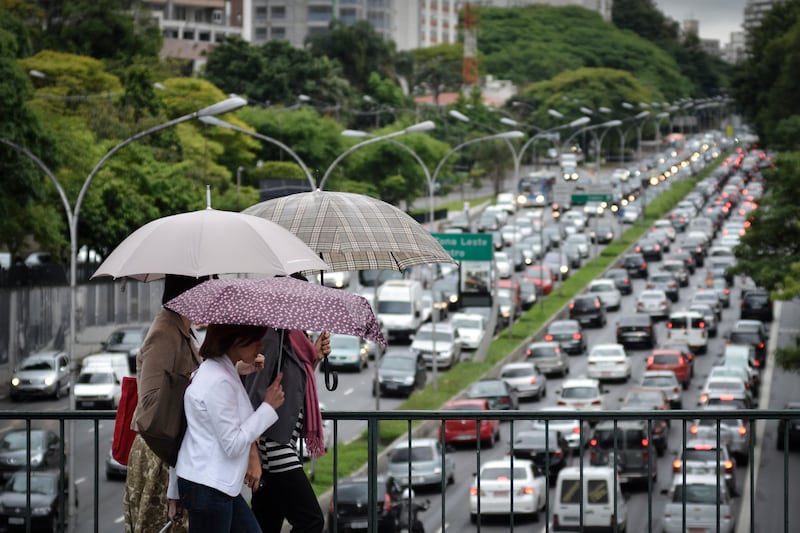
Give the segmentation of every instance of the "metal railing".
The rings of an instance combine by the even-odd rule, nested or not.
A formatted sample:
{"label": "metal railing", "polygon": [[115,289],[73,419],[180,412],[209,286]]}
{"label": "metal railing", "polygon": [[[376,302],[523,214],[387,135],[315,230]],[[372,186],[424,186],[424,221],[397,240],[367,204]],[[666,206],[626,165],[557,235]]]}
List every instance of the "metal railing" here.
{"label": "metal railing", "polygon": [[[783,447],[783,532],[789,533],[789,467],[790,431],[800,418],[800,412],[789,410],[750,410],[706,411],[702,410],[569,412],[549,411],[545,409],[541,411],[373,411],[357,412],[325,411],[322,416],[333,421],[334,443],[338,443],[339,422],[360,421],[367,423],[368,524],[370,533],[378,531],[378,475],[382,472],[380,454],[388,448],[380,439],[379,423],[383,421],[406,421],[409,432],[400,441],[425,436],[434,436],[439,439],[445,452],[442,456],[442,471],[446,469],[445,460],[448,449],[444,441],[446,420],[498,420],[509,424],[512,437],[516,425],[538,420],[544,422],[546,439],[550,437],[549,424],[554,421],[580,420],[580,445],[577,450],[581,480],[579,498],[581,523],[579,531],[583,531],[584,502],[583,493],[584,460],[591,430],[584,427],[584,422],[593,425],[602,421],[612,421],[614,430],[612,470],[618,474],[618,424],[627,421],[646,421],[648,442],[653,443],[654,424],[660,421],[677,422],[681,425],[681,450],[685,449],[689,438],[688,424],[697,420],[713,420],[716,426],[712,437],[716,442],[717,465],[721,464],[721,448],[724,430],[722,420],[745,420],[749,437],[748,458],[749,494],[745,495],[749,500],[750,509],[755,510],[755,449],[756,421],[784,420]],[[79,450],[84,454],[91,453],[93,462],[93,507],[94,531],[99,532],[98,512],[100,459],[100,439],[99,432],[101,421],[115,419],[115,411],[0,411],[0,420],[18,422],[26,432],[27,455],[24,469],[28,488],[31,480],[31,433],[34,421],[53,421],[57,423],[60,484],[61,494],[68,488],[67,483],[74,483],[74,478],[67,469],[66,423],[70,421],[91,421],[93,425],[93,450]],[[653,529],[653,473],[656,466],[652,452],[647,457],[647,514],[648,532]],[[545,478],[545,511],[551,510],[550,491],[557,481],[547,468],[542,473]],[[340,443],[329,450],[333,457],[332,473],[335,480],[340,479],[338,457],[346,445]],[[723,475],[719,466],[716,470],[717,492],[716,529],[720,531],[720,490]],[[446,506],[445,490],[447,480],[443,474],[441,484],[442,528],[445,524]],[[31,530],[31,502],[29,489],[26,500],[26,532]],[[337,483],[333,484],[331,492],[333,516],[337,516]],[[61,497],[59,517],[69,517],[66,499]],[[475,454],[476,472],[480,469],[482,447],[476,445]],[[618,517],[618,490],[613,490],[613,516]],[[682,530],[686,530],[687,509],[684,497],[681,518]],[[755,531],[756,513],[750,512],[749,531]],[[475,424],[476,444],[481,441],[480,424]],[[511,438],[509,453],[513,465],[514,442]],[[548,518],[544,526],[545,531],[555,530]],[[67,526],[62,518],[58,531],[63,531]],[[545,451],[545,464],[550,465],[549,451]],[[686,468],[682,468],[683,484],[686,484]],[[407,524],[411,523],[411,507],[407,506],[409,514]],[[618,522],[614,520],[612,530],[617,532]],[[480,532],[480,506],[477,527]],[[411,477],[411,463],[409,458],[409,481]],[[510,476],[512,495],[514,479]],[[480,492],[480,475],[476,480]],[[329,531],[336,531],[335,525],[331,525]],[[510,510],[513,516],[513,497]],[[513,519],[509,525],[513,532]],[[3,464],[6,474],[9,467]]]}

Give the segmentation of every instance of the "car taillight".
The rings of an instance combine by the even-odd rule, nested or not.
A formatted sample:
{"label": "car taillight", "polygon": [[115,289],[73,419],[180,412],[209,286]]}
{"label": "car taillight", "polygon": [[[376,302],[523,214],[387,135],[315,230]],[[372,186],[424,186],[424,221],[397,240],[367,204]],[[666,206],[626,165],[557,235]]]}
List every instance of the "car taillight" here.
{"label": "car taillight", "polygon": [[556,458],[560,458],[563,457],[563,451],[559,449],[554,454],[554,455]]}
{"label": "car taillight", "polygon": [[641,268],[643,269],[647,269],[647,265],[648,266],[646,262],[642,262],[644,263],[641,263]]}
{"label": "car taillight", "polygon": [[679,394],[680,392],[680,387],[674,387],[673,391],[675,392],[673,393]]}
{"label": "car taillight", "polygon": [[747,434],[747,430],[746,426],[742,425],[743,426],[739,426],[738,430],[740,435],[745,435]]}
{"label": "car taillight", "polygon": [[573,339],[576,340],[580,340],[582,337],[583,336],[579,333],[574,333],[572,336]]}
{"label": "car taillight", "polygon": [[699,431],[699,426],[695,425],[692,425],[690,428],[690,433],[694,435],[698,433]]}
{"label": "car taillight", "polygon": [[724,467],[726,471],[732,471],[734,466],[732,461],[730,460],[726,460],[724,464]]}
{"label": "car taillight", "polygon": [[575,305],[574,303],[570,303],[569,306],[570,309],[573,309]]}
{"label": "car taillight", "polygon": [[598,308],[600,308],[602,304],[600,303],[602,302],[596,301],[595,303],[595,307]]}
{"label": "car taillight", "polygon": [[591,402],[591,405],[602,405],[602,400],[595,400]]}
{"label": "car taillight", "polygon": [[591,440],[590,438],[589,444],[590,446],[595,447],[597,446],[598,442],[596,438],[592,438]]}
{"label": "car taillight", "polygon": [[510,403],[510,399],[507,397],[502,397],[504,398],[500,398],[499,401],[501,403],[507,404]]}
{"label": "car taillight", "polygon": [[523,486],[525,487],[520,488],[518,492],[518,495],[531,495],[535,494],[535,491],[534,487],[530,486]]}
{"label": "car taillight", "polygon": [[530,380],[530,384],[535,384],[537,380],[535,376],[532,376]]}
{"label": "car taillight", "polygon": [[549,334],[547,334],[544,338],[545,341],[552,341],[554,339],[553,335]]}
{"label": "car taillight", "polygon": [[759,350],[764,348],[764,343],[760,342],[758,345]]}
{"label": "car taillight", "polygon": [[642,447],[647,448],[649,444],[649,440],[647,438],[643,438],[641,441]]}
{"label": "car taillight", "polygon": [[469,492],[470,494],[470,496],[478,496],[479,491],[478,490],[476,487],[471,487]]}
{"label": "car taillight", "polygon": [[668,330],[673,328],[673,326],[672,322],[667,322],[666,326]]}
{"label": "car taillight", "polygon": [[567,402],[566,402],[562,400],[558,400],[557,405],[567,405]]}
{"label": "car taillight", "polygon": [[680,471],[682,467],[682,460],[678,459],[675,459],[672,464],[673,466],[673,470],[676,472],[680,472]]}
{"label": "car taillight", "polygon": [[702,403],[706,403],[708,400],[708,394],[704,393],[700,395],[700,402]]}
{"label": "car taillight", "polygon": [[582,431],[581,430],[580,426],[574,426],[572,430],[573,433],[578,434]]}
{"label": "car taillight", "polygon": [[755,360],[754,362],[754,366],[758,368],[759,366],[760,368],[761,364],[760,360]]}
{"label": "car taillight", "polygon": [[388,493],[384,495],[383,510],[386,513],[390,512],[392,508],[393,504],[392,503],[391,497]]}
{"label": "car taillight", "polygon": [[699,328],[703,329],[704,327],[705,329],[706,325],[702,320],[700,323],[699,321]]}
{"label": "car taillight", "polygon": [[531,356],[532,354],[532,350],[528,349],[527,351],[526,349],[526,356]]}

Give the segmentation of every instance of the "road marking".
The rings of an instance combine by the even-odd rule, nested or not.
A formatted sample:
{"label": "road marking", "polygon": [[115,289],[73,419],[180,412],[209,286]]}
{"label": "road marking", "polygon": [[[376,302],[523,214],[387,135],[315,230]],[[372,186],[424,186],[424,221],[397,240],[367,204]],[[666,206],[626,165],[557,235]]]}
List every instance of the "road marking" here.
{"label": "road marking", "polygon": [[81,477],[81,478],[76,479],[75,484],[77,485],[82,483],[86,481],[86,479],[85,477]]}
{"label": "road marking", "polygon": [[447,522],[445,522],[444,527],[440,527],[437,529],[435,533],[442,533],[449,527],[449,523]]}
{"label": "road marking", "polygon": [[122,523],[124,520],[124,515],[122,515],[115,519],[114,522],[116,524]]}
{"label": "road marking", "polygon": [[349,395],[353,393],[354,392],[354,388],[350,388],[346,390],[345,390],[343,394],[345,395]]}
{"label": "road marking", "polygon": [[[769,402],[773,373],[776,365],[775,354],[778,335],[780,321],[782,309],[781,301],[776,301],[775,306],[775,313],[770,330],[767,352],[767,367],[765,379],[761,380],[762,385],[759,395],[759,404],[758,409],[767,409]],[[735,533],[747,533],[750,527],[751,513],[749,491],[750,493],[750,476],[746,475],[742,493],[742,499]],[[749,467],[754,469],[753,476],[754,482],[757,487],[761,458],[763,447],[766,422],[764,419],[756,421],[756,443],[754,447],[754,456]]]}

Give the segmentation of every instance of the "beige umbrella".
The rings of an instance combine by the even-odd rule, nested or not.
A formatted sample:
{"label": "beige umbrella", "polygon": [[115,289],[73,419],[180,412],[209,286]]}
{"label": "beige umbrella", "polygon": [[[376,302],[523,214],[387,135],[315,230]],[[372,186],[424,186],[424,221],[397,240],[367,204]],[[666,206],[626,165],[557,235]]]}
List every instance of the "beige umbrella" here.
{"label": "beige umbrella", "polygon": [[279,225],[255,216],[207,208],[203,210],[163,217],[148,223],[135,231],[119,244],[91,277],[110,276],[115,278],[128,277],[144,281],[159,279],[167,273],[196,277],[216,274],[249,273],[270,276],[291,274],[296,272],[329,269],[318,255],[294,235]]}

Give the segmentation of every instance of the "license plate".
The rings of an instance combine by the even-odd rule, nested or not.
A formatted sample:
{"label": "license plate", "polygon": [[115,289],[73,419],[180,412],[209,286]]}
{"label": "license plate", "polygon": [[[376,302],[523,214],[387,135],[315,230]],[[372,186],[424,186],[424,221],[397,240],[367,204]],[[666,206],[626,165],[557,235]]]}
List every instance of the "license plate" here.
{"label": "license plate", "polygon": [[350,523],[350,528],[353,529],[367,529],[368,525],[368,521],[355,521]]}
{"label": "license plate", "polygon": [[12,525],[21,525],[25,523],[25,519],[21,517],[9,517],[8,519],[8,523]]}
{"label": "license plate", "polygon": [[93,401],[85,401],[81,404],[85,407],[93,407],[95,404],[95,402]]}
{"label": "license plate", "polygon": [[494,494],[495,497],[508,497],[509,495],[509,491],[495,491]]}
{"label": "license plate", "polygon": [[602,371],[601,374],[601,376],[605,377],[609,377],[611,374],[611,372],[609,371]]}
{"label": "license plate", "polygon": [[689,528],[688,531],[688,533],[707,533],[707,529],[703,528]]}
{"label": "license plate", "polygon": [[393,383],[389,383],[385,385],[387,389],[394,390],[398,388],[398,385]]}

